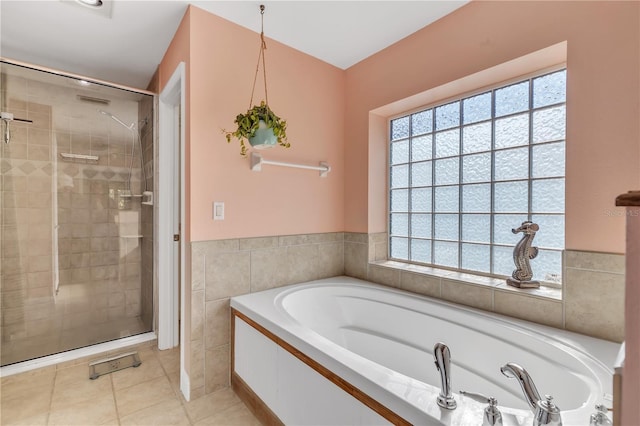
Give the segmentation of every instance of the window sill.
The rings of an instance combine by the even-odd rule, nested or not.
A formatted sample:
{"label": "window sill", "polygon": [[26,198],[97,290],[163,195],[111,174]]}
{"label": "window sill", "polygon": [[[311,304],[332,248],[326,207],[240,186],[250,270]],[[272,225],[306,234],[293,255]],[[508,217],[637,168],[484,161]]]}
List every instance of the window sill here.
{"label": "window sill", "polygon": [[435,278],[438,278],[491,289],[496,291],[519,294],[525,296],[533,297],[556,301],[562,301],[562,289],[558,288],[543,286],[538,288],[524,289],[517,288],[507,285],[504,279],[495,278],[459,272],[431,267],[412,264],[389,260],[380,260],[378,261],[370,261],[369,264],[398,271],[403,271]]}

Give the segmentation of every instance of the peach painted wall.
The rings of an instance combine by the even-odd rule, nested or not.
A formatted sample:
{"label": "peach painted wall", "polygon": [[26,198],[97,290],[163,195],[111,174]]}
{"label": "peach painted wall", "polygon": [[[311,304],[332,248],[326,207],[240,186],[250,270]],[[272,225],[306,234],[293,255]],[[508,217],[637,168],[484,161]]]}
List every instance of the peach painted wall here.
{"label": "peach painted wall", "polygon": [[369,114],[372,110],[561,42],[567,41],[568,81],[567,85],[566,244],[567,249],[624,253],[624,214],[615,214],[614,199],[619,194],[638,187],[640,180],[640,120],[640,84],[640,2],[508,2],[474,1],[427,27],[355,65],[347,70],[345,164],[349,164],[345,181],[345,230],[353,232],[386,232],[386,205],[386,162],[380,161],[381,152],[372,149],[380,134],[369,134],[369,129],[380,129],[379,123],[369,125]]}
{"label": "peach painted wall", "polygon": [[[262,152],[265,159],[317,165],[321,161],[327,161],[333,169],[326,178],[320,178],[318,172],[264,165],[262,172],[252,172],[249,167],[249,159],[240,157],[238,142],[228,145],[221,129],[233,129],[235,116],[248,109],[259,47],[259,35],[196,7],[190,7],[190,64],[189,143],[190,209],[190,241],[259,236],[343,231],[344,170],[343,166],[344,114],[344,71],[268,38],[266,56],[269,104],[276,113],[287,120],[290,149],[274,148]],[[212,204],[215,200],[225,202],[225,221],[212,221]],[[259,77],[254,104],[263,99],[262,81]]]}
{"label": "peach painted wall", "polygon": [[[185,73],[187,77],[185,83],[185,122],[190,123],[191,109],[190,104],[191,96],[190,86],[191,80],[189,77],[191,65],[190,56],[191,30],[191,14],[192,8],[188,7],[186,12],[161,62],[158,67],[155,77],[158,81],[157,85],[159,89],[158,94],[162,91],[180,63],[185,62]],[[186,241],[190,241],[190,203],[187,202],[185,207],[186,213],[186,218],[183,218],[183,234]],[[189,199],[191,187],[191,174],[185,172],[185,199]],[[185,151],[189,153],[190,145],[191,126],[187,125],[185,131]],[[188,171],[190,167],[190,156],[185,157],[185,166]]]}

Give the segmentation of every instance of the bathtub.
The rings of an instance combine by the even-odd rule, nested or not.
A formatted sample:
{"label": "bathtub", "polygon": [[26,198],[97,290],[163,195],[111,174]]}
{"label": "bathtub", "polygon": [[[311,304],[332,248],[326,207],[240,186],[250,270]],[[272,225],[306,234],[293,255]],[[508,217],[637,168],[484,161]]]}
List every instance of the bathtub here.
{"label": "bathtub", "polygon": [[[233,318],[232,381],[236,390],[241,389],[273,416],[286,424],[425,424],[468,425],[481,424],[484,405],[459,394],[460,390],[480,393],[497,398],[505,425],[530,425],[533,419],[518,382],[500,374],[500,367],[509,362],[520,364],[530,373],[541,395],[550,394],[562,412],[564,425],[586,425],[597,403],[612,407],[612,368],[620,345],[614,343],[481,311],[347,277],[336,277],[231,298]],[[440,377],[433,360],[433,347],[436,342],[444,342],[451,350],[451,385],[458,407],[451,411],[440,408],[435,401],[440,389]]]}

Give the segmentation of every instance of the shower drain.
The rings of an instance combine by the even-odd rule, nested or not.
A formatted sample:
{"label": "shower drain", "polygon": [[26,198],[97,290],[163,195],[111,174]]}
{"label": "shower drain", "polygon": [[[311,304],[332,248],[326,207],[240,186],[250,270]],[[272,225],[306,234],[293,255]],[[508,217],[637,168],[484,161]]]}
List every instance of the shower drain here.
{"label": "shower drain", "polygon": [[89,379],[94,380],[103,375],[127,368],[132,367],[137,367],[141,365],[141,362],[137,352],[130,352],[126,353],[103,359],[89,363],[90,371]]}

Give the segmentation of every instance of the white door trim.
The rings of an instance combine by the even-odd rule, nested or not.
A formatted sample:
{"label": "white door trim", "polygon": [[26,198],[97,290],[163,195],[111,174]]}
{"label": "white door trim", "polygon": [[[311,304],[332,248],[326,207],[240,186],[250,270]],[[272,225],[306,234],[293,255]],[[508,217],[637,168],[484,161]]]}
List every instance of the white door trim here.
{"label": "white door trim", "polygon": [[[159,97],[159,142],[158,151],[159,155],[158,192],[156,198],[158,205],[158,223],[156,229],[156,235],[158,242],[158,257],[157,261],[158,275],[158,349],[168,349],[180,345],[180,366],[181,390],[187,400],[189,400],[189,378],[184,367],[185,356],[184,333],[185,296],[184,292],[185,272],[185,243],[182,231],[178,229],[180,220],[184,221],[185,215],[185,166],[185,123],[186,71],[185,62],[180,62]],[[180,242],[176,243],[173,238],[174,234],[180,235]],[[177,249],[180,253],[179,264],[175,262]],[[180,182],[179,191],[175,184],[176,180]],[[179,151],[179,164],[176,160],[176,155]],[[179,209],[175,206],[179,197]],[[182,302],[179,310],[178,300]]]}

